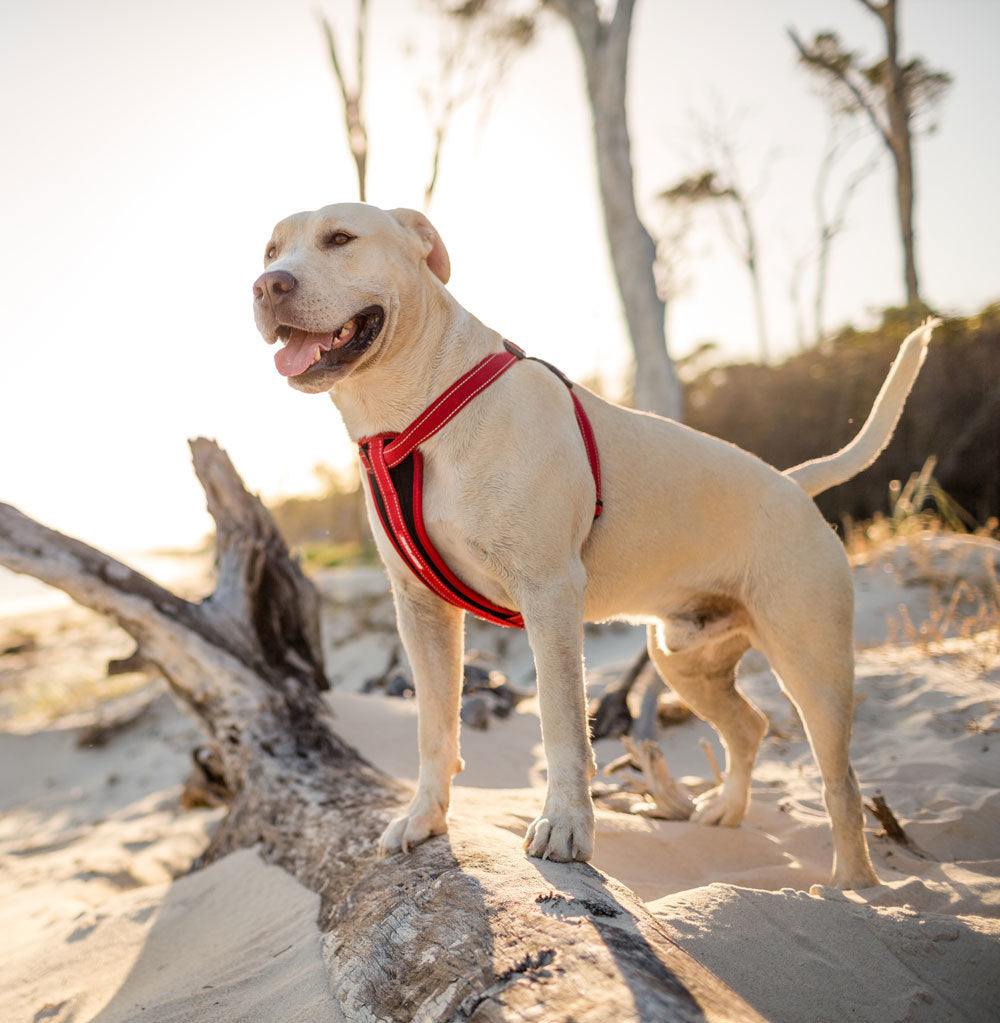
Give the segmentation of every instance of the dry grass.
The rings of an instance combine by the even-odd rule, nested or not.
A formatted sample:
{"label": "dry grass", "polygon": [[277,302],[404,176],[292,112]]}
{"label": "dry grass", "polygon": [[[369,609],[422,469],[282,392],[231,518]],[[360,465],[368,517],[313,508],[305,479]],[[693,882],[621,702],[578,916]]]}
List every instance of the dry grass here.
{"label": "dry grass", "polygon": [[933,643],[939,644],[951,635],[966,639],[985,634],[995,633],[1000,637],[1000,592],[994,570],[992,574],[992,587],[986,593],[963,580],[959,580],[947,598],[935,590],[931,590],[931,605],[929,617],[922,622],[914,623],[905,605],[900,605],[898,618],[890,621],[889,643],[904,641],[924,649]]}
{"label": "dry grass", "polygon": [[901,586],[927,588],[927,612],[916,619],[904,603],[888,621],[887,643],[905,643],[928,653],[952,638],[975,641],[975,658],[979,671],[990,668],[1000,660],[1000,552],[993,541],[999,540],[997,519],[992,518],[981,527],[945,493],[932,475],[936,461],[932,458],[902,486],[894,486],[891,513],[862,524],[846,523],[846,546],[853,563],[883,559],[890,564]]}
{"label": "dry grass", "polygon": [[926,533],[953,533],[1000,539],[1000,522],[992,516],[985,525],[980,525],[944,491],[933,475],[937,457],[928,458],[919,472],[912,474],[904,486],[895,480],[890,486],[891,512],[887,515],[878,513],[869,522],[857,523],[848,517],[844,521],[845,548],[852,560],[870,555],[892,541],[910,538]]}

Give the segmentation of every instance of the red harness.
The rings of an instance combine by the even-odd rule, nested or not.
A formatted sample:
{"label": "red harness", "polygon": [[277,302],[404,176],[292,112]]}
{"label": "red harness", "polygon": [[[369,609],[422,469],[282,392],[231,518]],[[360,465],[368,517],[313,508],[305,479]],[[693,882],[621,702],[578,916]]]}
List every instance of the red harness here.
{"label": "red harness", "polygon": [[[471,401],[526,355],[517,345],[504,341],[506,351],[489,356],[456,381],[401,433],[385,433],[360,439],[359,448],[373,502],[387,536],[405,563],[424,584],[446,601],[493,623],[518,628],[525,627],[520,613],[494,604],[467,586],[451,572],[432,544],[424,526],[422,507],[423,462],[419,446],[443,427]],[[536,359],[557,375],[569,388],[596,487],[595,519],[602,508],[599,457],[591,425],[570,381],[557,369],[542,360]]]}

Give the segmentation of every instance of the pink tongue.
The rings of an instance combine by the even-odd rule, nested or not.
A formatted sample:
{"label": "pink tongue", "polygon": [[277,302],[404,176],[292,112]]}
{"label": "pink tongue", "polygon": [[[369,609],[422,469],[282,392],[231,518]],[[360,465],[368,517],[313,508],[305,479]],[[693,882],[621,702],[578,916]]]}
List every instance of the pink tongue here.
{"label": "pink tongue", "polygon": [[287,344],[275,353],[274,360],[279,373],[286,377],[296,376],[306,371],[313,364],[316,353],[321,347],[328,350],[332,346],[333,334],[310,334],[297,329],[292,331]]}

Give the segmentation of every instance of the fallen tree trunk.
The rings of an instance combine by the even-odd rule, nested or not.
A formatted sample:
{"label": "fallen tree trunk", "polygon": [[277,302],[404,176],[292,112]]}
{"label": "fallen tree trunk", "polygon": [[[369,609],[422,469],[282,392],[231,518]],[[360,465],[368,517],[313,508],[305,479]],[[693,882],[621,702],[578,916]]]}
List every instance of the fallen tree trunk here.
{"label": "fallen tree trunk", "polygon": [[0,563],[62,589],[78,602],[111,617],[137,641],[136,658],[161,672],[178,700],[195,714],[214,741],[231,806],[203,858],[206,863],[238,848],[253,847],[321,896],[320,920],[331,990],[348,1019],[360,1021],[513,1020],[639,1021],[758,1020],[758,1015],[675,944],[628,889],[585,864],[553,864],[527,858],[511,831],[458,817],[449,835],[429,840],[410,854],[377,860],[377,836],[410,793],[367,762],[335,733],[321,691],[326,688],[316,591],[289,555],[264,505],[247,492],[226,455],[212,441],[192,441],[193,460],[217,528],[217,584],[211,596],[196,605],[180,598],[114,559],[0,504]]}

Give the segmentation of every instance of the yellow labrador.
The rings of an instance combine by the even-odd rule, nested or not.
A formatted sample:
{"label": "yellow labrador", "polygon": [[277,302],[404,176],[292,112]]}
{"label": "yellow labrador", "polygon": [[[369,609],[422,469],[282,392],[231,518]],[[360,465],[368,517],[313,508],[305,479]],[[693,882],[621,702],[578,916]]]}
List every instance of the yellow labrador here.
{"label": "yellow labrador", "polygon": [[[595,431],[602,467],[604,513],[594,521],[595,485],[567,388],[544,365],[518,362],[424,445],[424,517],[429,537],[456,576],[497,605],[519,609],[535,656],[548,782],[545,804],[524,841],[531,856],[586,861],[593,850],[593,811],[588,787],[595,768],[588,735],[582,657],[583,622],[617,619],[647,624],[649,652],[663,678],[694,711],[718,729],[726,750],[725,780],[698,800],[694,819],[708,825],[737,826],[747,809],[751,771],[766,721],[734,685],[735,666],[750,645],[763,652],[801,715],[820,771],[835,844],[832,884],[846,889],[879,884],[865,844],[860,790],[848,757],[853,710],[852,581],[843,549],[810,498],[870,465],[887,443],[924,357],[932,323],[907,338],[860,434],[840,452],[781,473],[736,447],[657,416],[633,412],[576,389]],[[502,338],[459,305],[445,288],[451,268],[445,246],[428,220],[416,211],[343,204],[291,216],[275,226],[254,291],[256,324],[267,342],[284,341],[274,361],[293,387],[309,393],[329,392],[353,439],[403,429],[454,381],[503,345]],[[383,834],[380,852],[390,855],[445,831],[452,776],[461,770],[459,724],[464,612],[439,598],[411,574],[373,517],[373,530],[392,583],[400,634],[413,669],[419,710],[419,783],[411,806]]]}

